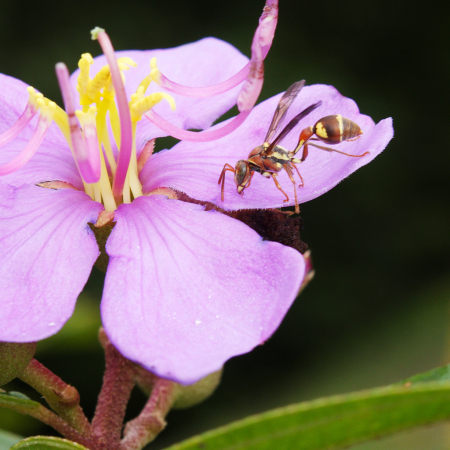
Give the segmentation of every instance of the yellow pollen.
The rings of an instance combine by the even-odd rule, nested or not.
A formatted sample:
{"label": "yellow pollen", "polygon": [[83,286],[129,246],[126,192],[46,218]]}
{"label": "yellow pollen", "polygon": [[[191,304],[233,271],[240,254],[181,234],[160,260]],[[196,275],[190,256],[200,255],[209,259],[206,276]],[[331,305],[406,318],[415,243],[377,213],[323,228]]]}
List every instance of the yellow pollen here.
{"label": "yellow pollen", "polygon": [[37,98],[37,103],[39,107],[41,115],[50,121],[54,119],[53,118],[56,108],[56,103],[53,102],[43,98]]}
{"label": "yellow pollen", "polygon": [[35,109],[37,109],[39,108],[37,100],[40,98],[42,99],[43,98],[43,94],[39,93],[37,93],[33,87],[30,86],[26,88],[29,94],[29,103],[32,104]]}
{"label": "yellow pollen", "polygon": [[77,90],[80,95],[80,104],[85,105],[89,105],[89,100],[86,95],[90,81],[90,75],[89,77],[90,70],[90,66],[94,63],[92,56],[88,53],[84,53],[81,57],[79,61],[78,66],[80,70],[80,73],[77,79]]}
{"label": "yellow pollen", "polygon": [[132,121],[139,121],[144,114],[150,110],[163,99],[167,100],[173,112],[176,108],[175,101],[172,96],[164,92],[160,92],[154,93],[144,97],[142,97],[143,92],[143,88],[139,87],[137,93],[132,95],[130,106],[131,117]]}
{"label": "yellow pollen", "polygon": [[93,105],[85,112],[77,110],[75,113],[80,122],[80,123],[83,128],[89,125],[94,126],[96,125],[96,121],[97,109],[96,105]]}
{"label": "yellow pollen", "polygon": [[[110,74],[110,70],[108,64],[101,68],[99,72],[95,75],[94,79],[91,79],[89,74],[90,68],[94,61],[92,57],[89,53],[83,54],[79,62],[80,73],[77,82],[77,89],[80,95],[80,104],[84,106],[99,102],[101,97],[110,99],[114,98],[114,91]],[[137,67],[137,65],[131,58],[123,57],[117,60],[118,65],[121,72],[127,70],[131,67]]]}
{"label": "yellow pollen", "polygon": [[158,84],[160,84],[161,74],[158,68],[157,69],[156,57],[153,57],[150,62],[150,66],[151,70],[150,75],[151,79],[157,83]]}

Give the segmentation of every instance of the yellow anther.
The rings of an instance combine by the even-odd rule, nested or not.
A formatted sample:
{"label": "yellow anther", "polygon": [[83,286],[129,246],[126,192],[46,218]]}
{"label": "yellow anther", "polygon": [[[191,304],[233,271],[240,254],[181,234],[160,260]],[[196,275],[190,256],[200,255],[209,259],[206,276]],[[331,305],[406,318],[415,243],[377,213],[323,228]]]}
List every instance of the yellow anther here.
{"label": "yellow anther", "polygon": [[144,93],[146,91],[152,80],[152,79],[151,75],[149,75],[143,79],[140,84],[139,87],[140,88],[142,87]]}
{"label": "yellow anther", "polygon": [[153,57],[150,62],[150,69],[151,67],[150,76],[151,80],[155,81],[158,84],[160,84],[161,76],[161,74],[156,64],[156,57]]}
{"label": "yellow anther", "polygon": [[40,111],[41,116],[46,119],[47,122],[51,122],[53,119],[54,114],[56,109],[57,104],[44,98],[38,98],[37,101]]}
{"label": "yellow anther", "polygon": [[46,105],[44,99],[45,98],[38,98],[37,101],[37,105],[38,103],[39,108],[44,109]]}
{"label": "yellow anther", "polygon": [[145,91],[144,87],[140,85],[136,91],[136,93],[132,94],[131,97],[130,106],[133,105],[144,98]]}
{"label": "yellow anther", "polygon": [[40,108],[39,107],[38,104],[37,99],[41,98],[42,99],[43,98],[43,94],[39,93],[37,93],[33,87],[30,86],[26,88],[29,94],[29,103],[36,109]]}
{"label": "yellow anther", "polygon": [[70,130],[67,113],[61,108],[57,105],[53,119],[64,135],[66,140],[69,144],[69,146],[71,145]]}
{"label": "yellow anther", "polygon": [[119,66],[120,70],[127,70],[131,67],[137,67],[137,63],[132,60],[131,58],[127,57],[122,57],[117,59],[117,62]]}
{"label": "yellow anther", "polygon": [[172,96],[166,93],[162,92],[158,92],[149,95],[143,98],[139,99],[134,103],[130,105],[131,117],[132,121],[139,121],[144,113],[150,110],[163,99],[167,100],[173,112],[176,108],[175,101]]}
{"label": "yellow anther", "polygon": [[79,61],[78,66],[80,69],[80,73],[77,80],[77,90],[80,95],[80,104],[85,105],[89,105],[91,102],[87,94],[88,87],[91,81],[90,76],[90,66],[94,63],[92,56],[88,53],[84,53],[81,57]]}
{"label": "yellow anther", "polygon": [[90,103],[99,100],[100,95],[100,91],[106,86],[111,83],[109,66],[107,65],[100,69],[100,70],[90,82],[86,93],[88,97],[91,101]]}
{"label": "yellow anther", "polygon": [[96,125],[96,121],[97,109],[96,105],[93,105],[85,112],[79,110],[75,111],[75,113],[80,122],[80,123],[83,128],[90,125],[95,127]]}
{"label": "yellow anther", "polygon": [[[84,54],[79,62],[80,72],[78,79],[77,89],[80,94],[80,104],[86,106],[99,101],[101,96],[105,98],[112,99],[114,96],[114,90],[110,74],[110,70],[108,65],[103,66],[91,81],[89,74],[90,65],[94,62],[90,54]],[[137,67],[137,65],[131,58],[123,57],[117,60],[119,67],[121,71],[129,70],[130,67]]]}

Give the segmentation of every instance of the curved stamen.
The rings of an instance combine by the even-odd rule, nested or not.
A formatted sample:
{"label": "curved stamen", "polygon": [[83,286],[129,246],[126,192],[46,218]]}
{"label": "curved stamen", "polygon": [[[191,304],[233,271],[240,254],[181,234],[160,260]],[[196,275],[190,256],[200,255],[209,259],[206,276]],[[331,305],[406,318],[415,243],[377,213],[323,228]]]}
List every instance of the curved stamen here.
{"label": "curved stamen", "polygon": [[194,132],[181,129],[171,124],[164,119],[152,110],[147,113],[144,116],[158,127],[170,135],[178,139],[193,142],[207,142],[219,139],[229,134],[239,127],[243,123],[250,113],[250,110],[242,112],[231,120],[230,122],[218,129],[212,131]]}
{"label": "curved stamen", "polygon": [[273,41],[274,35],[276,29],[278,17],[278,0],[266,0],[265,6],[263,9],[263,13],[259,19],[260,37],[260,43],[262,50],[263,58],[265,58],[270,48]]}
{"label": "curved stamen", "polygon": [[258,58],[265,59],[270,49],[273,40],[278,18],[278,0],[267,0],[253,39],[251,61],[244,66],[240,71],[227,80],[213,86],[203,87],[192,87],[179,84],[172,81],[162,74],[156,65],[156,58],[151,59],[151,78],[161,87],[170,92],[189,97],[193,97],[202,98],[214,96],[228,91],[246,80],[247,77],[252,69],[252,62],[254,59],[253,45],[257,44],[259,47],[258,54]]}
{"label": "curved stamen", "polygon": [[255,104],[258,98],[262,88],[264,79],[264,60],[261,46],[260,45],[260,28],[258,27],[252,42],[252,57],[250,63],[250,69],[247,77],[238,96],[237,103],[238,110],[241,112],[251,110]]}
{"label": "curved stamen", "polygon": [[2,146],[14,139],[25,127],[31,120],[37,112],[39,108],[37,102],[37,98],[43,98],[43,95],[35,92],[35,90],[31,86],[27,88],[30,95],[26,108],[22,114],[13,126],[0,135],[0,146]]}
{"label": "curved stamen", "polygon": [[47,106],[41,97],[37,101],[41,110],[39,120],[34,133],[32,137],[20,154],[11,161],[5,164],[0,166],[0,176],[6,175],[14,172],[26,164],[34,154],[40,145],[52,121],[56,106],[55,102],[48,102]]}
{"label": "curved stamen", "polygon": [[248,65],[249,66],[245,81],[237,100],[237,104],[240,114],[237,116],[226,125],[213,131],[201,132],[194,132],[181,129],[172,125],[166,121],[154,111],[150,111],[144,116],[149,120],[170,135],[178,139],[194,142],[206,142],[215,140],[223,137],[232,132],[242,124],[255,104],[262,88],[264,76],[264,66],[263,61],[270,47],[272,42],[277,21],[278,4],[278,0],[268,0],[253,39],[252,44],[252,57]]}
{"label": "curved stamen", "polygon": [[228,91],[237,86],[245,80],[250,69],[250,62],[245,65],[240,71],[227,80],[216,85],[204,87],[199,87],[185,86],[172,81],[162,74],[156,66],[156,58],[152,58],[151,63],[151,77],[160,87],[165,89],[170,92],[187,97],[204,98],[218,95]]}
{"label": "curved stamen", "polygon": [[86,183],[95,183],[99,181],[101,173],[101,168],[98,148],[94,149],[91,146],[87,147],[78,122],[75,112],[76,108],[71,85],[70,84],[68,68],[62,63],[56,64],[56,72],[60,88],[62,94],[69,123],[71,140],[76,163],[81,176]]}
{"label": "curved stamen", "polygon": [[122,196],[126,177],[131,157],[132,149],[132,129],[130,113],[124,85],[119,67],[115,57],[114,50],[110,40],[105,31],[101,30],[97,30],[96,35],[103,52],[107,59],[111,73],[111,77],[115,90],[120,121],[120,151],[118,160],[116,173],[114,177],[112,190],[114,198],[119,201]]}

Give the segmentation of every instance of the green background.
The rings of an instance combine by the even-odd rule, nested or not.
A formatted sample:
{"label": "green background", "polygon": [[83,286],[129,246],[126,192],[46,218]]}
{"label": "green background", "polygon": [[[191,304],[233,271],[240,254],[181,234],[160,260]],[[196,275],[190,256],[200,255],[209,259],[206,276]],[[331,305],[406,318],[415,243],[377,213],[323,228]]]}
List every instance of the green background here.
{"label": "green background", "polygon": [[[390,383],[448,361],[450,350],[448,331],[450,288],[449,184],[450,162],[448,155],[450,49],[448,19],[450,10],[435,3],[376,1],[280,1],[280,15],[275,41],[265,63],[266,75],[261,101],[285,89],[294,82],[305,77],[307,84],[322,83],[334,85],[342,94],[356,100],[362,112],[377,121],[392,115],[396,135],[384,153],[327,194],[301,207],[305,227],[302,238],[311,248],[317,276],[299,298],[272,339],[251,353],[231,360],[226,366],[223,381],[213,398],[191,410],[170,413],[168,427],[153,446],[159,449],[193,434],[263,410],[307,399]],[[228,41],[247,55],[263,2],[258,0],[200,1],[157,1],[61,2],[46,0],[37,2],[9,1],[0,2],[0,72],[20,78],[60,103],[53,65],[62,60],[74,71],[81,52],[99,53],[98,44],[90,40],[89,30],[98,25],[107,29],[116,50],[172,47],[211,35]],[[102,275],[95,271],[79,302],[75,316],[62,333],[38,345],[38,359],[80,390],[83,406],[90,416],[101,382],[103,362],[96,334]],[[436,450],[448,448],[450,432],[440,426],[359,447],[368,450],[395,448]],[[0,426],[25,435],[51,432],[30,418],[19,422],[17,416],[0,412]],[[129,411],[132,418],[146,399],[136,391]],[[158,146],[172,145],[167,139]],[[23,388],[17,382],[10,389]]]}

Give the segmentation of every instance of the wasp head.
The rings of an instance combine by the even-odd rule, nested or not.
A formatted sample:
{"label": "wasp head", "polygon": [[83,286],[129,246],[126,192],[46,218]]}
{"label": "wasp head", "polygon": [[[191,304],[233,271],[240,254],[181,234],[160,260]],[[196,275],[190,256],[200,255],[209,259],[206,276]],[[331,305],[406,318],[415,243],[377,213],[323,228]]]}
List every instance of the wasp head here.
{"label": "wasp head", "polygon": [[251,175],[250,166],[246,160],[239,160],[235,166],[235,174],[234,178],[237,186],[237,192],[242,196],[244,190],[247,186],[250,180]]}

